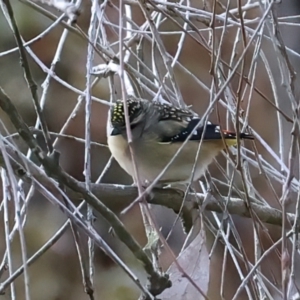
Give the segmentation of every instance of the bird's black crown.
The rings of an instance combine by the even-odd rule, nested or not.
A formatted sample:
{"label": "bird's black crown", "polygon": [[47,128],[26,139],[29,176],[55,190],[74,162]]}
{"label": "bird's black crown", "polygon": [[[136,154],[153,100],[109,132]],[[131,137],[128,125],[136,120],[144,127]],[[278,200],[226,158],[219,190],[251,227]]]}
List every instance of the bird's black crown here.
{"label": "bird's black crown", "polygon": [[125,104],[123,100],[117,100],[111,108],[111,115],[110,120],[111,118],[111,124],[115,127],[124,127],[126,126],[124,104],[127,105],[128,109],[128,113],[130,124],[134,123],[134,120],[141,114],[142,110],[142,103],[140,100],[133,98],[129,98],[126,102]]}

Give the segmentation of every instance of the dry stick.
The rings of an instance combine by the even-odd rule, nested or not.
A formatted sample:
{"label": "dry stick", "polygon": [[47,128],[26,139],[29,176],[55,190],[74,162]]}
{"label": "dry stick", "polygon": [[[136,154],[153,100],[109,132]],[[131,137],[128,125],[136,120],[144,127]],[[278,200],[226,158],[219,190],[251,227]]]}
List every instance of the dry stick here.
{"label": "dry stick", "polygon": [[[243,59],[241,66],[240,76],[238,85],[237,96],[237,101],[235,113],[235,126],[237,133],[237,163],[236,168],[239,172],[242,179],[243,190],[245,191],[245,202],[250,213],[251,217],[253,221],[253,226],[254,236],[259,235],[258,224],[256,221],[256,215],[252,211],[251,202],[249,198],[249,192],[247,186],[246,179],[246,175],[243,167],[241,161],[241,145],[239,135],[240,131],[239,114],[241,102],[241,97],[243,81],[245,64],[245,59]],[[243,48],[245,48],[247,43],[246,37],[246,33],[244,24],[243,15],[241,8],[241,0],[238,0],[238,7],[240,19],[241,27],[241,32],[243,44]],[[246,270],[249,271],[249,260],[245,251],[243,247],[241,247],[241,251],[243,255],[244,259],[245,265]],[[251,285],[253,289],[255,297],[258,297],[259,292],[257,289],[257,285],[251,280]],[[241,241],[237,241],[238,245],[240,245]]]}
{"label": "dry stick", "polygon": [[[223,83],[225,78],[224,71],[219,64],[221,57],[221,46],[216,49],[216,39],[214,27],[215,27],[216,6],[216,2],[214,2],[212,20],[210,26],[212,28],[211,39],[212,46],[211,57],[211,61],[210,74],[213,76],[215,88],[217,90],[220,83]],[[221,221],[221,223],[216,213],[213,213],[214,218],[219,220],[218,221],[222,224],[219,228],[218,233],[215,238],[215,242],[214,245],[216,245],[219,238],[220,233],[223,227],[224,219],[226,219],[228,201],[224,206],[225,217],[224,214]],[[218,45],[222,45],[222,40],[223,42],[225,32],[227,28],[227,23],[229,11],[229,6],[227,2],[227,7],[225,13],[225,22],[221,37]],[[224,269],[226,262],[228,248],[227,245],[224,249],[224,256],[222,278],[221,290],[221,294],[223,293],[224,283],[223,285],[224,273]],[[226,96],[232,99],[229,86],[224,90],[225,98]],[[228,196],[228,200],[230,199],[230,196],[233,185],[233,174],[230,182]],[[234,231],[234,224],[230,218],[230,224],[227,229],[229,235],[230,229]],[[240,274],[240,266],[236,262],[235,258],[232,258],[238,273]],[[247,287],[246,289],[249,299],[251,299],[250,289]],[[217,106],[217,112],[219,123],[220,121],[219,110]],[[227,109],[227,115],[229,118],[229,112]],[[231,52],[235,54],[235,49]],[[227,166],[229,163],[228,158],[227,160]],[[238,35],[239,30],[236,34]],[[233,46],[235,47],[236,42]],[[235,110],[237,113],[238,109]],[[212,248],[211,252],[214,250]],[[226,143],[223,144],[226,146]],[[244,62],[243,60],[242,66]],[[226,149],[228,151],[227,146]],[[233,235],[236,236],[236,234]]]}
{"label": "dry stick", "polygon": [[[133,150],[132,143],[133,141],[131,129],[129,117],[129,113],[127,103],[127,87],[125,83],[124,64],[125,63],[124,58],[124,52],[123,48],[124,40],[123,35],[124,37],[124,27],[123,29],[124,21],[124,17],[125,13],[124,10],[125,8],[122,0],[121,0],[119,6],[119,53],[120,65],[119,76],[120,80],[122,97],[124,104],[124,113],[125,117],[126,133],[129,147],[130,155],[132,159],[134,174],[133,178],[135,183],[136,183],[138,188],[139,194],[141,194],[143,189],[142,186],[135,157],[134,148]],[[150,226],[150,221],[148,217],[143,202],[140,206],[141,212],[143,218],[143,222],[147,233]]]}
{"label": "dry stick", "polygon": [[[97,0],[93,0],[91,7],[91,14],[89,27],[88,32],[88,36],[90,43],[88,43],[87,55],[86,72],[86,85],[85,108],[85,141],[84,164],[84,172],[86,189],[90,193],[91,175],[91,125],[92,103],[91,95],[92,87],[92,82],[91,75],[93,66],[94,52],[94,44],[97,38],[96,34],[97,12],[98,2]],[[88,241],[89,271],[85,268],[84,278],[86,278],[85,284],[86,290],[91,299],[94,299],[94,294],[93,279],[95,270],[94,265],[94,241],[89,236]],[[88,204],[87,211],[87,220],[89,229],[93,228],[93,208]]]}
{"label": "dry stick", "polygon": [[[19,216],[20,216],[22,220],[22,225],[21,223],[22,228],[24,228],[26,221],[26,212],[29,200],[31,199],[33,192],[34,189],[31,189],[31,193],[27,193],[26,197],[23,201],[23,203],[20,213],[19,211]],[[7,248],[4,254],[2,261],[0,265],[0,277],[1,279],[1,275],[6,268],[6,264],[9,259],[9,251],[8,247],[5,248]],[[18,222],[15,222],[14,225],[9,234],[9,240],[11,244],[13,240],[15,235],[19,229]],[[15,174],[19,174],[16,171],[23,167],[20,166],[20,165],[16,167],[13,163],[14,162],[10,161],[10,167],[14,175],[18,178],[21,178]],[[0,159],[1,160],[0,164],[2,168],[7,170],[8,166],[5,164],[3,154],[2,155]],[[0,205],[0,211],[5,204],[4,200]],[[8,148],[3,146],[2,151],[8,151]],[[4,124],[1,125],[4,127]]]}
{"label": "dry stick", "polygon": [[[53,148],[51,142],[50,136],[48,130],[46,121],[42,113],[42,110],[39,103],[37,92],[37,87],[32,77],[29,65],[27,59],[22,39],[20,34],[15,20],[13,11],[9,1],[3,1],[4,5],[3,10],[4,8],[4,13],[11,28],[14,34],[19,51],[21,60],[21,64],[24,70],[24,76],[29,88],[37,115],[40,121],[42,126],[42,130],[45,143],[47,146],[49,151],[52,152]],[[29,299],[29,287],[27,287],[28,283],[27,274],[27,266],[24,260],[25,270],[25,281],[26,299]],[[26,250],[22,245],[22,252],[23,260],[26,259]],[[23,238],[21,236],[21,244],[24,244]],[[16,202],[17,208],[20,205]],[[17,224],[18,222],[19,217],[17,219]],[[15,201],[19,201],[16,198]],[[19,214],[19,211],[16,213]]]}
{"label": "dry stick", "polygon": [[[257,246],[257,243],[255,243],[256,246],[255,249],[259,248]],[[255,228],[255,232],[258,232],[256,230]],[[261,291],[259,288],[259,293]],[[251,66],[250,70],[252,68]],[[251,88],[251,90],[252,90],[252,89]],[[249,106],[249,105],[248,104],[248,106]],[[237,115],[236,116],[237,118]],[[267,291],[266,290],[266,292],[267,292]]]}
{"label": "dry stick", "polygon": [[9,0],[2,0],[5,4],[8,13],[9,19],[10,24],[14,34],[19,50],[21,65],[24,70],[24,76],[27,83],[28,87],[31,92],[32,99],[36,112],[41,124],[44,140],[50,154],[53,150],[53,147],[51,141],[50,135],[49,135],[47,123],[42,112],[39,102],[37,92],[37,86],[32,77],[23,42],[21,37],[15,20],[13,11]]}
{"label": "dry stick", "polygon": [[[124,113],[125,117],[126,131],[130,154],[132,158],[134,173],[134,181],[137,185],[140,196],[142,193],[142,186],[138,171],[138,169],[135,158],[135,154],[134,150],[132,146],[132,142],[133,142],[131,129],[130,125],[128,109],[126,99],[127,101],[127,94],[125,81],[124,74],[124,60],[123,41],[124,43],[123,34],[123,25],[124,21],[123,14],[124,6],[122,1],[120,1],[119,10],[119,25],[120,23],[119,32],[119,47],[120,65],[120,69],[119,74],[121,86],[122,96],[124,103]],[[143,201],[139,204],[147,236],[149,237],[150,233],[153,231],[152,227],[155,227],[153,218],[150,214],[149,210],[148,205],[144,198],[142,198]],[[154,281],[152,277],[148,278],[149,282],[149,290],[155,289],[156,279]],[[154,264],[152,264],[153,269],[155,270]]]}
{"label": "dry stick", "polygon": [[[13,265],[11,247],[11,242],[9,238],[10,234],[9,217],[8,199],[12,196],[10,195],[9,194],[9,181],[6,173],[7,173],[5,169],[3,167],[1,171],[2,183],[2,188],[4,207],[4,216],[3,218],[4,222],[5,240],[5,244],[7,260],[7,266],[9,274],[9,276],[11,276],[13,271]],[[14,282],[11,282],[10,287],[10,291],[12,299],[16,299],[16,293],[15,286]]]}
{"label": "dry stick", "polygon": [[[94,195],[102,199],[102,200],[107,206],[111,208],[115,207],[117,212],[121,212],[123,208],[127,206],[135,199],[138,194],[135,187],[130,186],[107,184],[91,184],[91,189]],[[151,195],[153,198],[147,199],[148,203],[164,206],[178,212],[180,209],[184,194],[184,193],[178,190],[170,188],[162,189],[154,188]],[[230,214],[235,214],[249,219],[250,215],[245,205],[244,201],[240,198],[231,197],[227,204],[227,196],[223,196],[222,200],[224,204],[221,206],[217,201],[212,201],[206,205],[206,209],[210,211],[215,211],[220,213],[224,212],[223,206],[227,205],[227,209]],[[270,224],[281,226],[282,218],[282,213],[280,210],[264,205],[259,205],[253,199],[252,202],[253,209],[255,213],[261,221]],[[197,201],[187,201],[183,213],[187,215],[189,210],[198,207]],[[201,193],[193,194],[195,193],[189,193],[189,198],[193,199],[195,197],[199,199],[199,205],[201,206],[205,198],[205,195]],[[73,191],[67,189],[67,192],[72,198],[79,199],[80,195]],[[294,222],[295,218],[294,214],[289,213],[288,218],[290,222]],[[83,187],[83,183],[77,183]]]}
{"label": "dry stick", "polygon": [[[76,246],[78,253],[80,264],[83,276],[83,280],[85,288],[90,297],[90,299],[93,299],[93,290],[91,282],[88,275],[84,260],[80,259],[84,256],[80,252],[84,252],[82,245],[80,243],[80,238],[79,234],[76,229],[73,228],[73,224],[71,224],[72,231],[74,235],[74,238]],[[41,105],[43,106],[45,102],[48,89],[50,80],[51,78],[50,73],[53,73],[62,50],[62,48],[68,33],[68,29],[64,29],[63,33],[59,42],[58,47],[51,65],[50,72],[47,76],[43,84],[43,92],[41,100]],[[43,131],[44,131],[43,126],[43,121],[40,117],[35,126],[38,126],[40,120],[40,123],[41,121]],[[50,149],[48,146],[48,151],[51,153],[53,149],[52,145]],[[68,24],[72,23],[69,19]]]}
{"label": "dry stick", "polygon": [[[289,160],[289,169],[287,173],[286,183],[282,186],[282,195],[281,202],[283,214],[282,227],[281,260],[282,288],[283,295],[283,299],[287,299],[288,292],[287,288],[288,282],[288,274],[289,264],[287,244],[287,240],[285,237],[286,228],[287,224],[286,216],[286,203],[287,199],[291,186],[291,182],[293,178],[292,171],[295,168],[291,164],[294,159],[296,142],[294,134],[292,137],[292,142],[290,147]],[[266,23],[270,33],[270,37],[275,51],[278,55],[276,56],[277,58],[280,71],[282,78],[282,82],[287,85],[287,90],[290,84],[283,78],[286,76],[290,77],[293,80],[290,82],[291,86],[291,94],[293,94],[293,85],[294,71],[289,69],[289,61],[281,58],[285,58],[285,53],[279,49],[283,44],[280,38],[279,32],[277,26],[278,26],[276,17],[273,13],[273,24],[272,28],[269,21]],[[278,113],[277,118],[278,118],[279,136],[279,152],[281,160],[283,162],[284,154],[283,131],[281,117]],[[270,69],[269,73],[272,85],[272,86],[275,91],[274,96],[275,100],[275,104],[279,107],[279,102],[278,97],[276,92],[276,88],[275,81]],[[297,117],[296,115],[296,120],[294,116],[293,133],[297,127],[296,123]],[[294,95],[289,97],[291,102],[293,108]],[[287,70],[292,71],[288,74]],[[281,46],[277,46],[278,42]],[[294,113],[295,116],[295,110]]]}
{"label": "dry stick", "polygon": [[[70,224],[70,225],[74,240],[78,258],[80,266],[81,273],[83,284],[84,289],[87,294],[91,300],[95,299],[94,296],[94,290],[93,286],[92,279],[90,276],[87,261],[87,257],[84,246],[82,237],[79,230],[78,231],[79,227],[72,220]],[[90,237],[88,237],[88,239],[93,239]]]}
{"label": "dry stick", "polygon": [[[220,294],[223,299],[225,299],[225,288],[224,290],[225,285],[225,281],[226,265],[228,254],[228,247],[224,247],[224,251],[222,264],[221,279],[221,283]],[[227,230],[227,231],[224,235],[226,240],[230,239],[229,238],[230,232],[230,228],[228,225]],[[215,236],[219,238],[220,233],[218,229],[218,234],[219,235]],[[217,238],[216,239],[217,241]]]}
{"label": "dry stick", "polygon": [[[134,93],[132,85],[129,80],[126,81],[125,73],[121,73],[125,71],[121,67],[123,62],[123,68],[125,63],[128,63],[131,54],[130,47],[123,54],[123,39],[124,41],[123,34],[123,25],[126,30],[126,38],[131,38],[131,32],[129,31],[132,27],[131,23],[127,21],[124,25],[125,17],[129,20],[132,19],[132,14],[131,7],[127,5],[120,4],[120,7],[119,11],[120,15],[119,26],[120,24],[119,32],[119,36],[120,46],[119,50],[120,58],[120,74],[122,74],[122,79],[121,83],[122,91],[122,97],[126,96],[126,93],[131,94]],[[144,198],[144,203],[139,203],[140,208],[144,226],[148,242],[149,243],[153,235],[153,233],[157,227],[155,226],[155,222],[154,218],[149,209],[148,204]],[[137,186],[140,193],[142,192],[142,187],[138,172],[138,166],[136,165],[135,168],[136,168],[135,172]],[[131,138],[132,133],[128,130],[129,135],[127,136]],[[133,164],[137,164],[134,156],[133,158]],[[132,150],[132,155],[135,155],[133,147]],[[127,91],[124,94],[123,87]],[[124,8],[124,14],[121,13]],[[154,267],[158,270],[159,272],[158,268]],[[144,23],[147,24],[147,22]],[[129,115],[128,118],[129,121]]]}
{"label": "dry stick", "polygon": [[[89,295],[90,299],[93,299],[93,289],[91,281],[89,277],[88,270],[86,264],[83,245],[82,246],[80,235],[77,229],[73,227],[75,226],[74,225],[71,221],[71,227],[74,238],[76,249],[78,254],[82,277],[84,288],[88,295]],[[51,65],[50,71],[47,76],[44,83],[43,84],[43,94],[41,100],[41,104],[43,105],[45,101],[46,97],[46,93],[47,93],[51,76],[50,74],[52,74],[56,66],[57,60],[58,62],[66,37],[69,32],[66,28],[63,32],[59,42],[58,47]],[[72,23],[69,19],[68,24]],[[28,52],[31,53],[31,51]],[[36,125],[37,126],[38,122]]]}
{"label": "dry stick", "polygon": [[25,272],[24,273],[25,297],[26,300],[30,300],[29,280],[28,267],[26,263],[27,261],[27,254],[26,241],[24,231],[24,229],[21,218],[22,214],[20,204],[21,193],[19,192],[17,183],[16,178],[14,175],[13,169],[9,159],[9,157],[4,144],[3,138],[4,137],[0,136],[0,147],[3,159],[4,164],[6,167],[7,172],[9,176],[10,184],[11,195],[14,202],[15,211],[16,227],[17,225],[20,240],[20,244],[22,261],[24,265]]}
{"label": "dry stick", "polygon": [[[21,64],[24,70],[24,76],[30,91],[34,105],[37,114],[44,126],[44,139],[47,146],[52,150],[51,145],[50,138],[46,131],[48,131],[46,123],[42,116],[41,111],[38,100],[37,91],[37,87],[35,83],[32,78],[31,73],[25,52],[22,39],[19,32],[14,16],[14,12],[13,11],[9,0],[2,0],[1,3],[1,7],[4,15],[8,23],[14,34],[16,42],[19,48],[19,51]],[[27,251],[25,238],[21,220],[20,196],[20,195],[17,191],[17,183],[12,176],[10,177],[11,181],[13,197],[16,211],[16,223],[18,227],[20,239],[21,249],[21,255],[25,270],[24,274],[25,296],[25,300],[30,300],[29,277],[28,273],[27,258]],[[10,176],[12,172],[12,169],[7,157],[7,155],[4,149],[4,144],[1,136],[1,148],[5,165],[6,165]]]}
{"label": "dry stick", "polygon": [[[292,228],[293,234],[293,242],[292,244],[293,246],[291,258],[291,278],[294,282],[295,278],[296,260],[296,254],[298,251],[298,238],[299,240],[298,234],[299,230],[300,210],[300,188],[297,195],[297,198],[295,210],[296,211],[295,216],[295,220]],[[298,165],[300,165],[300,157],[298,154]],[[299,154],[299,141],[298,143],[298,147],[297,149]],[[299,168],[298,175],[299,177],[300,171],[300,170]]]}
{"label": "dry stick", "polygon": [[[229,250],[227,245],[224,249],[224,258],[222,270],[222,275],[221,294],[224,293],[224,278],[226,262],[228,252]],[[220,225],[221,223],[223,227],[224,220],[226,217],[226,213],[228,210],[227,206],[229,201],[233,186],[233,182],[234,174],[232,174],[230,181],[228,196],[227,202],[226,202],[224,207],[225,215],[222,219]],[[222,45],[222,42],[225,37],[225,33],[227,29],[228,18],[229,12],[229,0],[227,6],[225,10],[225,22],[220,41],[218,45]],[[236,240],[238,245],[240,245],[238,237],[237,231],[230,216],[229,218],[230,222],[228,226],[226,235],[230,233],[230,230],[234,232],[233,236],[234,236]],[[215,79],[218,69],[219,62],[221,59],[221,46],[219,46],[216,56],[215,66],[210,69],[214,71],[213,73]],[[232,94],[230,86],[228,86],[224,91],[225,97],[228,96],[232,105],[234,96]],[[225,78],[224,74],[224,70],[219,66],[219,74],[218,78],[222,84]],[[233,262],[235,265],[236,269],[239,274],[241,273],[239,263],[238,265],[234,256],[233,258]],[[232,52],[234,55],[238,37],[239,30],[238,29]],[[216,15],[215,10],[216,3],[214,4],[212,28],[214,28],[215,18]],[[215,239],[215,245],[216,245],[222,230],[219,225],[218,234]],[[240,80],[244,77],[243,70],[244,61],[243,59],[241,69]],[[249,298],[251,299],[251,293],[249,288],[247,285],[246,290]],[[237,117],[239,111],[238,106],[234,111]],[[227,109],[227,127],[228,125],[229,111]],[[213,35],[213,46],[215,46],[215,39],[217,38]],[[248,261],[245,257],[245,253],[242,252],[244,261]],[[230,161],[227,158],[227,168],[228,168]],[[214,218],[219,219],[217,215],[213,213]],[[218,82],[215,83],[216,89],[219,85]],[[229,64],[231,67],[231,59]],[[220,118],[218,113],[219,121],[220,123]],[[211,52],[214,54],[215,50]],[[236,129],[237,133],[240,131]],[[232,256],[233,254],[230,252]],[[217,79],[214,80],[217,81]]]}
{"label": "dry stick", "polygon": [[[169,76],[171,84],[175,94],[175,101],[176,102],[172,101],[171,102],[176,105],[185,106],[182,96],[175,78],[174,72],[168,55],[162,40],[159,34],[158,30],[155,26],[150,14],[146,7],[144,1],[139,0],[138,2],[139,6],[142,11],[143,14],[149,25],[151,31],[153,35],[153,42],[157,42],[153,45],[155,45],[159,51],[165,67],[167,71],[167,75],[165,76]],[[164,83],[163,87],[163,89],[165,85]]]}
{"label": "dry stick", "polygon": [[[239,118],[238,114],[239,110],[239,104],[242,98],[240,94],[241,94],[241,89],[242,79],[244,78],[243,71],[244,65],[244,61],[243,61],[240,79],[239,81],[238,92],[237,107],[235,110],[235,119],[236,131],[239,132]],[[241,157],[240,146],[240,142],[238,139],[238,143],[237,156],[238,166],[242,165],[241,164]],[[242,31],[243,41],[244,47],[246,44],[245,32],[243,31]],[[243,16],[241,12],[240,16],[241,20],[241,26],[243,27],[244,22],[243,21],[242,16]],[[247,262],[248,262],[248,260],[243,251],[242,252],[244,256],[244,261]],[[238,41],[238,32],[235,40]],[[243,178],[244,186],[245,189],[245,178]],[[241,242],[237,241],[239,244],[240,246],[240,243]],[[246,268],[248,264],[249,263],[246,263]],[[254,285],[254,290],[256,291],[255,287]],[[249,290],[247,290],[247,293],[249,293]],[[238,43],[237,42],[234,44],[236,45]],[[237,237],[237,232],[235,234]],[[233,53],[235,52],[233,51],[232,51]]]}
{"label": "dry stick", "polygon": [[[71,135],[49,131],[49,133],[52,137],[57,138],[63,138],[68,140],[75,141],[81,143],[85,143],[85,139],[81,138]],[[94,146],[107,148],[108,146],[105,144],[103,144],[96,142],[91,141],[91,146]],[[33,135],[40,134],[41,132],[42,131],[33,127],[29,127],[29,128]],[[3,138],[18,138],[20,137],[18,133],[14,133],[6,136]]]}

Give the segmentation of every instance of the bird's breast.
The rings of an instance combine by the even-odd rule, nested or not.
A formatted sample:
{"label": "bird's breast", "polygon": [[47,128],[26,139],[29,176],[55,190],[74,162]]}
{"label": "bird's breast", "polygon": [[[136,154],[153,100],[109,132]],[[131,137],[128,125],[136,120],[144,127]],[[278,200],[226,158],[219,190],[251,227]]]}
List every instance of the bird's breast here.
{"label": "bird's breast", "polygon": [[121,135],[110,135],[107,140],[109,148],[113,156],[124,170],[131,175],[133,175],[133,169],[131,157],[128,143],[126,139]]}

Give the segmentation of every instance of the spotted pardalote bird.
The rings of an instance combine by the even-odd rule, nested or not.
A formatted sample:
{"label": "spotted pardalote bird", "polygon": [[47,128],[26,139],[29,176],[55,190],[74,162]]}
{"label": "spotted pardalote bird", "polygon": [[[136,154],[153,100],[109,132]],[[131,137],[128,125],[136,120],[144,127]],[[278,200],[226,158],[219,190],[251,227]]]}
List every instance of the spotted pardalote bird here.
{"label": "spotted pardalote bird", "polygon": [[[158,182],[160,184],[185,183],[199,179],[204,173],[208,166],[218,154],[222,150],[225,148],[224,142],[229,146],[236,144],[236,133],[227,131],[221,131],[220,126],[207,122],[206,127],[198,126],[201,118],[188,110],[178,108],[174,106],[131,97],[126,102],[132,137],[132,141],[131,145],[134,155],[139,177],[144,182],[153,182],[175,155],[178,150],[187,139],[188,140],[174,160],[160,178]],[[114,157],[123,169],[129,174],[134,177],[134,168],[131,154],[127,140],[127,134],[124,109],[124,102],[118,99],[111,108],[109,114],[109,118],[110,126],[108,134],[108,145],[111,152]],[[252,135],[245,133],[240,133],[240,139],[253,139]],[[197,153],[202,138],[198,158]],[[192,172],[195,164],[194,173]]]}

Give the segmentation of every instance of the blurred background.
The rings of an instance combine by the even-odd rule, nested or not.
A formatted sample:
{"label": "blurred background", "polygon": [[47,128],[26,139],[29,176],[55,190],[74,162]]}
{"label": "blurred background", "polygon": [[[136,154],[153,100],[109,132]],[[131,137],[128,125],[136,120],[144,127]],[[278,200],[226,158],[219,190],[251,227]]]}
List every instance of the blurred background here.
{"label": "blurred background", "polygon": [[[72,235],[69,230],[55,245],[29,268],[31,299],[36,300],[88,299],[83,288],[80,269]],[[24,79],[18,51],[6,52],[16,47],[14,36],[2,12],[0,12],[0,85],[10,97],[29,126],[35,126],[36,115],[28,88]],[[25,233],[28,256],[32,254],[55,233],[66,220],[66,216],[56,207],[36,193],[30,201],[27,210]],[[104,252],[96,248],[95,259],[95,289],[96,299],[137,299],[139,292],[127,276],[110,259]],[[86,84],[87,41],[69,31],[60,58],[55,67],[55,74],[64,81],[79,90],[84,91]],[[246,111],[249,103],[249,114],[248,123],[266,142],[275,153],[279,156],[277,116],[275,108],[255,91],[251,95],[248,89],[240,107]],[[44,108],[44,112],[50,132],[59,132],[78,102],[79,95],[51,78]],[[300,69],[300,60],[297,54],[300,50],[298,19],[292,19],[293,26],[289,25],[284,17],[300,14],[300,1],[285,0],[276,5],[280,31],[284,40],[284,44],[296,53],[290,53],[290,60],[297,74]],[[210,72],[211,58],[206,49],[187,36],[178,60],[186,68],[210,88],[212,79]],[[26,4],[26,0],[11,2],[21,34],[25,41],[33,39],[53,23],[49,18]],[[185,103],[192,106],[193,110],[199,114],[205,111],[210,101],[210,93],[193,80],[181,68],[175,66],[174,71],[179,88]],[[60,162],[63,168],[78,180],[84,181],[84,143],[60,137],[56,146],[61,155]],[[64,29],[62,25],[56,25],[54,29],[29,47],[45,67],[50,68]],[[125,262],[139,275],[145,278],[142,268],[135,260],[124,245],[108,233],[109,225],[98,214],[95,225],[99,233]],[[106,124],[108,107],[98,102],[93,102],[92,107],[91,132],[92,140],[106,145]],[[216,247],[211,258],[211,276],[208,296],[212,299],[220,299],[219,290],[223,257],[223,248],[221,244]],[[142,245],[147,243],[138,206],[121,218],[128,229]],[[253,260],[253,232],[250,219],[234,216],[235,223],[243,241],[249,260]],[[260,90],[271,102],[275,103],[270,80],[261,57],[257,57],[257,69],[254,86]],[[261,196],[267,200],[272,207],[280,207],[259,169],[252,168],[251,173],[253,184]],[[116,42],[114,49],[118,53],[118,28],[113,28],[107,21],[118,24],[118,13],[113,5],[119,6],[118,1],[112,1],[112,5],[105,5],[107,38],[111,43]],[[105,147],[92,146],[92,177],[94,182],[103,170],[110,156],[109,150]],[[74,116],[63,133],[84,139],[85,114],[84,100]],[[114,161],[101,182],[110,183],[131,184],[132,180]],[[224,298],[230,300],[240,282],[239,277],[232,262],[228,260]],[[237,28],[228,26],[221,47],[221,58],[228,62],[231,60]],[[173,212],[163,207],[155,207],[154,212],[164,235],[167,235],[176,216]],[[280,108],[292,118],[292,109],[278,71],[275,78]],[[270,42],[264,40],[260,46],[275,74],[278,69],[277,53]],[[83,1],[80,8],[81,12],[77,22],[78,26],[87,34],[90,20],[91,2]],[[275,254],[273,258],[276,263],[270,268],[272,256],[262,265],[270,270],[265,273],[274,284],[280,284],[280,262]],[[28,54],[31,70],[41,96],[42,86],[47,75],[35,61]],[[180,34],[160,34],[166,50],[172,56],[176,55]],[[93,95],[106,101],[110,99],[108,79],[101,79],[92,90]],[[169,240],[169,244],[176,254],[180,249],[185,237],[178,223]],[[233,129],[232,124],[227,124],[226,109],[218,104],[210,116],[211,122],[220,122],[224,128],[228,125]],[[282,126],[285,147],[282,156],[287,165],[292,125],[283,119]],[[20,244],[17,234],[12,244],[13,264],[15,268],[21,266]],[[257,152],[280,172],[280,166],[261,145],[256,143]],[[246,12],[245,19],[258,19],[250,27],[255,29],[261,16],[261,10],[257,7]],[[143,24],[144,18],[138,5],[132,5],[132,20],[139,25]],[[151,67],[151,43],[145,40],[143,47],[144,61]],[[24,278],[20,276],[16,281],[17,299],[24,299]],[[179,31],[172,21],[166,20],[160,27],[161,32]],[[0,222],[0,258],[5,251],[4,225]],[[191,1],[191,6],[210,11],[209,1]],[[11,134],[15,131],[4,112],[0,110],[0,118]],[[245,75],[249,71],[251,60],[255,50],[253,46],[245,58]],[[281,235],[280,228],[273,226],[267,227],[275,242]],[[167,269],[172,259],[162,251],[161,261],[163,268]],[[203,29],[202,35],[208,42],[210,30],[200,21],[196,26]],[[283,184],[270,179],[272,186],[280,198]],[[211,177],[223,179],[217,167],[214,163],[210,168]],[[57,10],[44,4],[37,3],[48,11],[58,16]],[[230,84],[235,92],[240,81],[237,75]],[[116,75],[115,86],[117,96],[121,97],[119,81]],[[237,59],[243,48],[240,40],[235,50]],[[95,54],[94,65],[103,63],[102,58]],[[21,141],[16,138],[16,142],[26,154],[27,149]],[[227,162],[221,155],[217,160],[224,168]],[[290,211],[294,211],[295,201],[290,201],[287,206]],[[216,9],[217,14],[225,13],[224,9],[220,4]],[[12,299],[8,288],[2,299]],[[12,203],[10,219],[13,225],[14,210]],[[262,238],[266,247],[270,246],[270,240]],[[236,175],[236,185],[241,187],[240,179]],[[222,28],[216,30],[216,35],[221,37]],[[220,190],[226,195],[227,189],[220,185]],[[8,275],[5,271],[0,280],[7,279]],[[230,8],[235,8],[235,1],[231,1]],[[151,100],[150,94],[145,93],[144,97]],[[246,294],[241,294],[240,299],[246,299]],[[228,1],[219,1],[226,7]],[[214,240],[211,236],[208,241],[211,245]],[[297,79],[296,94],[299,85]],[[3,221],[3,209],[0,214]],[[6,134],[2,125],[2,133]]]}

